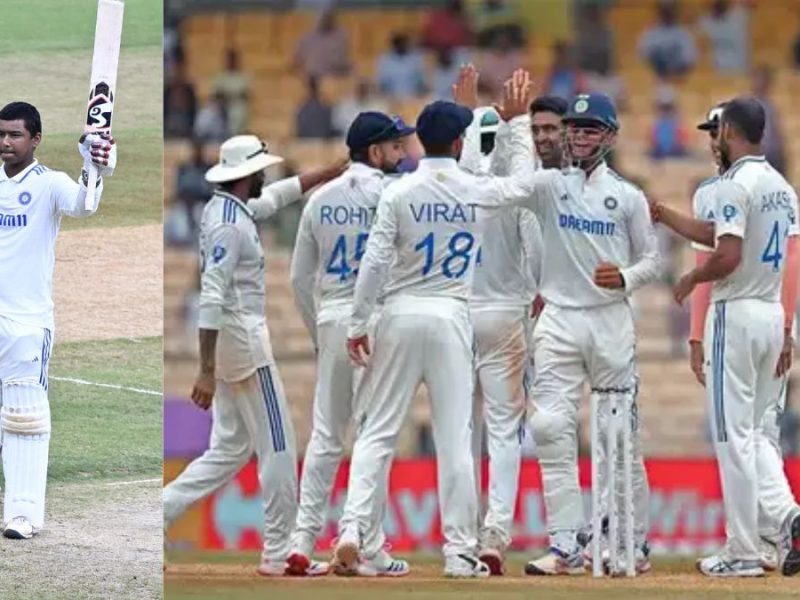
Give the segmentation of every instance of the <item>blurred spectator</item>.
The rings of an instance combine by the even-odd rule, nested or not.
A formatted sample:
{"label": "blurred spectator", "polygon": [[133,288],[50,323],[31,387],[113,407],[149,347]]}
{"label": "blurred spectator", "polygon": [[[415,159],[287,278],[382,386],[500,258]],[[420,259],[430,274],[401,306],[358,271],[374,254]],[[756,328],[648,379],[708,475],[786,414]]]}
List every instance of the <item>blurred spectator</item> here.
{"label": "blurred spectator", "polygon": [[800,32],[798,32],[792,47],[792,61],[793,65],[796,70],[800,70]]}
{"label": "blurred spectator", "polygon": [[174,63],[172,72],[166,83],[164,91],[164,135],[168,138],[180,137],[184,138],[191,137],[197,110],[197,101],[193,84],[186,78],[184,61],[180,59]]}
{"label": "blurred spectator", "polygon": [[743,73],[747,71],[749,63],[750,51],[749,13],[747,7],[741,3],[731,8],[729,0],[714,0],[709,13],[701,18],[700,27],[710,41],[713,55],[714,68],[719,73]]}
{"label": "blurred spectator", "polygon": [[391,49],[379,57],[377,67],[377,74],[379,90],[383,93],[396,98],[406,98],[420,96],[426,92],[423,57],[419,51],[411,48],[410,41],[407,35],[403,33],[397,33],[392,36],[391,43]]}
{"label": "blurred spectator", "polygon": [[228,125],[232,134],[239,134],[247,131],[248,115],[248,97],[251,85],[249,76],[240,69],[239,53],[235,50],[229,49],[226,53],[225,70],[218,74],[214,81],[213,88],[214,93],[222,96],[225,100],[228,118]]}
{"label": "blurred spectator", "polygon": [[615,71],[614,42],[614,34],[607,21],[608,7],[596,2],[588,3],[584,1],[578,5],[576,25],[576,42],[575,51],[578,67],[582,73],[586,90],[592,93],[601,93],[611,98],[619,112],[625,110],[627,104],[623,79]]}
{"label": "blurred spectator", "polygon": [[492,46],[484,55],[483,63],[480,70],[479,85],[484,92],[490,95],[490,100],[498,100],[502,92],[504,82],[513,75],[514,70],[523,66],[523,56],[519,49],[514,46],[510,37],[505,32],[497,35]]}
{"label": "blurred spectator", "polygon": [[445,6],[435,10],[431,13],[423,27],[422,34],[422,42],[425,47],[435,51],[444,51],[472,45],[473,36],[468,17],[464,9],[462,0],[448,0]]}
{"label": "blurred spectator", "polygon": [[318,78],[329,75],[346,75],[350,70],[347,41],[345,31],[339,28],[336,23],[335,13],[331,8],[321,13],[315,29],[303,36],[295,49],[294,60],[295,67],[303,69],[306,75]]}
{"label": "blurred spectator", "polygon": [[772,84],[773,72],[771,68],[766,66],[760,66],[752,73],[752,93],[763,105],[766,115],[766,123],[762,147],[767,161],[782,174],[786,175],[788,168],[780,116],[770,97]]}
{"label": "blurred spectator", "polygon": [[205,143],[212,142],[220,143],[231,136],[225,99],[221,93],[212,94],[208,99],[207,102],[201,109],[198,114],[194,124],[194,137],[198,140]]}
{"label": "blurred spectator", "polygon": [[608,74],[613,70],[613,58],[614,40],[613,33],[607,22],[607,10],[595,4],[582,5],[577,14],[576,25],[576,45],[575,50],[577,57],[578,66],[584,71],[591,73]]}
{"label": "blurred spectator", "polygon": [[694,67],[697,57],[697,52],[695,42],[689,30],[678,22],[678,6],[675,0],[661,0],[658,5],[658,14],[659,22],[643,33],[639,40],[638,51],[641,58],[647,62],[659,76],[666,77],[685,74]]}
{"label": "blurred spectator", "polygon": [[553,61],[548,79],[548,94],[560,97],[569,101],[577,94],[585,91],[585,82],[580,72],[575,65],[573,49],[567,43],[560,41],[553,44]]}
{"label": "blurred spectator", "polygon": [[164,75],[165,79],[169,79],[172,74],[179,56],[182,52],[178,28],[178,21],[173,17],[165,20],[164,31],[164,39],[163,43],[164,51]]}
{"label": "blurred spectator", "polygon": [[175,196],[179,204],[185,212],[188,225],[194,237],[198,229],[198,214],[213,192],[213,186],[206,181],[205,174],[213,164],[205,159],[203,144],[195,139],[192,144],[192,154],[189,160],[179,165],[177,171]]}
{"label": "blurred spectator", "polygon": [[485,0],[474,13],[473,22],[478,33],[477,37],[478,45],[483,48],[490,47],[494,45],[498,37],[502,35],[507,36],[512,46],[518,48],[524,45],[525,37],[522,25],[522,16],[518,10],[516,3],[510,3],[503,0]]}
{"label": "blurred spectator", "polygon": [[654,159],[661,159],[686,156],[688,152],[687,148],[688,134],[686,129],[681,123],[675,104],[675,95],[671,88],[663,87],[657,92],[656,107],[657,113],[655,122],[651,131],[649,156]]}
{"label": "blurred spectator", "polygon": [[309,76],[308,83],[308,96],[296,113],[296,137],[301,138],[330,138],[335,136],[332,120],[332,108],[322,100],[319,92],[317,79]]}
{"label": "blurred spectator", "polygon": [[380,98],[373,95],[372,85],[369,79],[363,78],[357,82],[354,94],[341,100],[333,109],[332,118],[333,127],[338,135],[344,135],[357,115],[361,112],[372,110],[386,113],[388,110],[384,101]]}
{"label": "blurred spectator", "polygon": [[469,57],[466,52],[443,49],[436,52],[436,59],[431,76],[431,90],[436,99],[452,100],[452,85],[456,82],[459,73],[460,65],[469,62]]}

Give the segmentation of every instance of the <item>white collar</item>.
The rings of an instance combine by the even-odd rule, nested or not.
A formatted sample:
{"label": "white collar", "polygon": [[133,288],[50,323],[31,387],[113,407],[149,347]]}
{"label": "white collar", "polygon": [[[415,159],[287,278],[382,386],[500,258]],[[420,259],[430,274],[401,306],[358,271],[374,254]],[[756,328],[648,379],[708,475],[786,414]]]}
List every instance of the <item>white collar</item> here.
{"label": "white collar", "polygon": [[39,165],[39,161],[35,158],[34,158],[33,162],[27,167],[12,177],[8,177],[5,171],[4,165],[0,170],[0,182],[12,180],[11,181],[18,183],[23,179],[28,172],[34,168]]}
{"label": "white collar", "polygon": [[377,175],[382,177],[386,174],[381,170],[375,168],[368,164],[361,162],[352,162],[347,170],[349,172],[356,175],[367,176],[372,176]]}
{"label": "white collar", "polygon": [[422,157],[419,162],[418,169],[428,170],[448,168],[453,168],[457,167],[457,163],[455,159],[451,157]]}

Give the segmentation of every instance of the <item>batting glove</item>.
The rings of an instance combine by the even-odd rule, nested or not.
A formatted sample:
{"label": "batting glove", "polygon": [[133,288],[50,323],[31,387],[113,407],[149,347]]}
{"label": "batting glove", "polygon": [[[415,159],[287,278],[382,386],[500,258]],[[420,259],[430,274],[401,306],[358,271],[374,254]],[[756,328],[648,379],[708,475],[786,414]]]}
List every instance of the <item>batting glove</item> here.
{"label": "batting glove", "polygon": [[97,168],[99,176],[104,177],[108,177],[112,176],[115,169],[117,157],[117,153],[115,141],[109,133],[89,133],[82,136],[78,145],[79,151],[84,160],[84,170],[88,170],[92,164]]}

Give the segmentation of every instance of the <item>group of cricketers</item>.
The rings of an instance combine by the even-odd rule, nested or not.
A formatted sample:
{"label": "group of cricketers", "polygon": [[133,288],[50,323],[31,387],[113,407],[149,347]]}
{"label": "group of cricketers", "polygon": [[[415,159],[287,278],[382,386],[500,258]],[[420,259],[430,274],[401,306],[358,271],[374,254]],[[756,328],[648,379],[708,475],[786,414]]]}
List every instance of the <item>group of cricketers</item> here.
{"label": "group of cricketers", "polygon": [[[714,108],[700,128],[708,132],[718,173],[697,190],[693,216],[653,202],[605,163],[621,129],[611,100],[600,94],[582,94],[568,101],[544,95],[531,101],[529,74],[521,69],[505,84],[502,101],[491,108],[478,106],[476,69],[467,64],[454,87],[454,102],[435,101],[424,108],[413,127],[380,112],[361,112],[347,131],[350,166],[338,164],[263,187],[265,167],[280,161],[255,136],[237,136],[222,144],[220,161],[206,176],[219,187],[203,212],[200,239],[200,371],[191,397],[201,408],[213,408],[211,447],[164,490],[165,528],[197,500],[229,481],[255,451],[265,504],[264,549],[259,571],[262,575],[404,576],[411,567],[387,552],[382,524],[395,445],[416,390],[424,382],[430,398],[446,577],[473,578],[504,574],[518,487],[521,443],[526,430],[534,437],[542,476],[549,549],[524,567],[527,575],[582,574],[593,561],[609,562],[606,531],[587,528],[578,477],[578,411],[585,382],[600,407],[601,441],[611,395],[632,429],[635,568],[640,574],[651,570],[647,541],[649,501],[636,407],[635,330],[629,295],[659,277],[660,263],[653,223],[657,220],[697,245],[697,265],[674,289],[678,303],[692,295],[691,367],[706,389],[724,496],[727,542],[721,552],[698,561],[699,571],[711,577],[758,576],[773,568],[788,576],[800,572],[800,511],[784,475],[777,435],[792,350],[797,281],[797,198],[791,186],[765,161],[760,145],[764,130],[764,109],[755,99],[741,96]],[[312,427],[297,498],[296,452],[290,412],[271,350],[265,315],[264,255],[257,224],[320,183],[304,207],[290,271],[297,304],[314,344],[318,364]],[[334,479],[351,429],[355,436],[346,497],[331,565],[311,559],[324,525]],[[489,457],[488,503],[481,508],[478,461],[484,427]],[[415,172],[399,175],[410,135],[415,133],[425,152]],[[602,556],[591,556],[591,536],[602,536]]]}

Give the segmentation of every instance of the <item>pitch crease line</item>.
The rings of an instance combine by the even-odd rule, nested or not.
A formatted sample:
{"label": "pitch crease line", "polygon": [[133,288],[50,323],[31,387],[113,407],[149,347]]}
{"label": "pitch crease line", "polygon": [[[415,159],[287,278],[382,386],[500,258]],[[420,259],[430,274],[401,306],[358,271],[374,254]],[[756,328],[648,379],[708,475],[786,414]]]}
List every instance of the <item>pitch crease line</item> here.
{"label": "pitch crease line", "polygon": [[53,380],[73,383],[81,385],[88,385],[105,388],[121,390],[150,395],[154,395],[159,396],[163,395],[163,392],[153,390],[137,388],[119,385],[94,382],[75,378],[50,376],[49,379]]}

